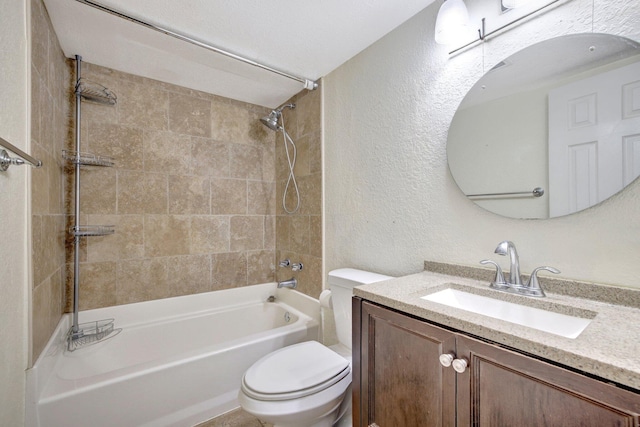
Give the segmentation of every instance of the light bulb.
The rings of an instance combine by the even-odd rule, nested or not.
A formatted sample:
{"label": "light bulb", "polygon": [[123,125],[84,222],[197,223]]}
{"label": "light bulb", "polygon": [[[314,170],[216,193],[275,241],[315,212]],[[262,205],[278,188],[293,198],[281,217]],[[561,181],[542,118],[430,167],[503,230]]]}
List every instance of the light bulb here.
{"label": "light bulb", "polygon": [[448,45],[466,39],[469,35],[471,31],[469,24],[469,17],[468,12],[463,0],[446,0],[440,8],[437,16],[435,30],[435,41],[439,44]]}
{"label": "light bulb", "polygon": [[531,1],[532,0],[502,0],[502,6],[505,8],[511,9],[519,7]]}

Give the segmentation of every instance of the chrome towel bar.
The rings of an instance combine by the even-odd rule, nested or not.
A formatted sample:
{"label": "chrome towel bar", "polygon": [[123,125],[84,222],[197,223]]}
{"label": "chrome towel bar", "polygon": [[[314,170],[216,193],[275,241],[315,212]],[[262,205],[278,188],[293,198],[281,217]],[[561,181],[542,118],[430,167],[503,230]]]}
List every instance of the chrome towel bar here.
{"label": "chrome towel bar", "polygon": [[[10,165],[21,165],[25,163],[25,162],[37,168],[42,167],[42,162],[27,154],[10,143],[4,139],[5,138],[0,137],[0,146],[5,149],[0,150],[0,171],[6,171]],[[20,157],[14,158],[10,157],[6,150],[8,150]]]}
{"label": "chrome towel bar", "polygon": [[544,189],[540,187],[535,187],[532,191],[516,192],[491,193],[481,194],[468,194],[467,197],[485,197],[500,196],[523,195],[529,195],[533,197],[541,197],[544,193]]}

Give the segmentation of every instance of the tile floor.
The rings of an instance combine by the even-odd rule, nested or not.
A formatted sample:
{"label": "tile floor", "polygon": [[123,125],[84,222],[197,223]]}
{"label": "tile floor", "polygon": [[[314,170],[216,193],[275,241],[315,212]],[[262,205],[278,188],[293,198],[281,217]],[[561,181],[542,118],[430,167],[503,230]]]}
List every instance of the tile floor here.
{"label": "tile floor", "polygon": [[239,409],[237,409],[205,422],[194,427],[273,427],[273,425],[269,423],[264,423],[253,416]]}

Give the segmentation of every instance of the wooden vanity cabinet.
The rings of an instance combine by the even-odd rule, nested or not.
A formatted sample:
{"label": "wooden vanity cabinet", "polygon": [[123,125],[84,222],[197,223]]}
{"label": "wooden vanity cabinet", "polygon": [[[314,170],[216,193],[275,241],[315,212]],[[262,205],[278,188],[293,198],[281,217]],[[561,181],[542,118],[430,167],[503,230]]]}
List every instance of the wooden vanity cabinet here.
{"label": "wooden vanity cabinet", "polygon": [[[427,322],[354,297],[353,304],[354,331],[353,338],[353,426],[406,427],[473,426],[504,427],[546,426],[550,427],[591,426],[596,427],[615,426],[640,427],[640,395],[508,349],[433,325]],[[444,367],[439,360],[440,354],[451,354],[457,359],[465,360],[469,366],[459,374],[451,367]]]}

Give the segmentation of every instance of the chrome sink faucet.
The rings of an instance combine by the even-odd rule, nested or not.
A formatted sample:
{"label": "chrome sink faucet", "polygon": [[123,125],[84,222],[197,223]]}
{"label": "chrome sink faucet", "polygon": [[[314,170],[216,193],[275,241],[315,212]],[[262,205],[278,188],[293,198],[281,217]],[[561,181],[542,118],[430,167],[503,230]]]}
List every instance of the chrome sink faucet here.
{"label": "chrome sink faucet", "polygon": [[509,241],[504,241],[499,244],[495,250],[495,253],[503,256],[508,255],[510,260],[509,281],[508,283],[512,285],[521,286],[522,284],[522,280],[520,272],[519,259],[517,251],[515,246],[513,242]]}
{"label": "chrome sink faucet", "polygon": [[504,256],[508,255],[510,260],[509,281],[505,280],[501,267],[495,262],[491,260],[483,260],[479,262],[482,264],[493,264],[496,268],[496,275],[494,280],[490,285],[490,287],[507,292],[536,297],[544,297],[545,293],[540,285],[537,275],[539,270],[543,270],[558,274],[561,272],[553,267],[544,266],[534,269],[526,284],[523,284],[520,272],[519,259],[516,248],[513,242],[509,241],[503,241],[496,248],[495,253]]}

